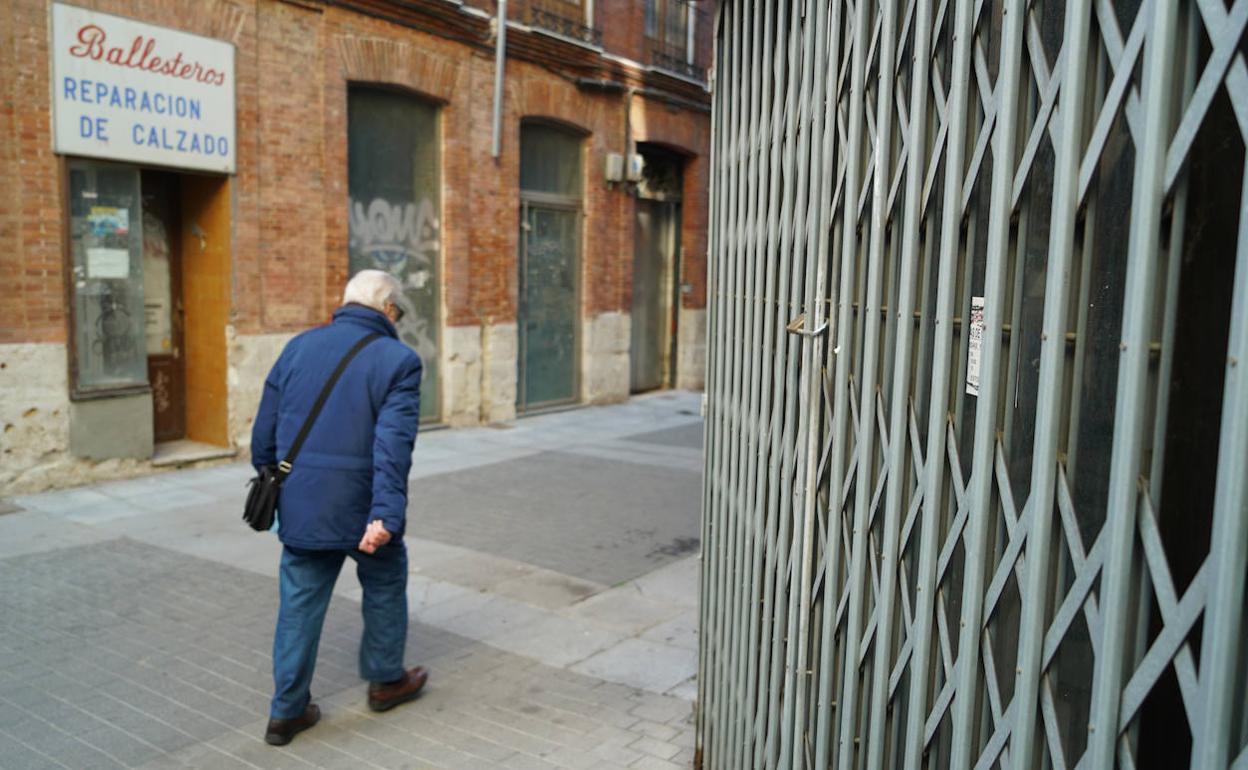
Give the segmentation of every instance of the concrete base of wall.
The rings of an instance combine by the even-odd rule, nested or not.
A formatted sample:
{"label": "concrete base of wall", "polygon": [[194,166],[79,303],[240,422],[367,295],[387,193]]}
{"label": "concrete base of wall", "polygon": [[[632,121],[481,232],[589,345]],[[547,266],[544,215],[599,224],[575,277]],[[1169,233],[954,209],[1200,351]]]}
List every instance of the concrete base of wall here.
{"label": "concrete base of wall", "polygon": [[706,309],[681,309],[678,318],[677,361],[675,384],[677,389],[700,390],[704,388],[705,382],[706,347]]}
{"label": "concrete base of wall", "polygon": [[0,344],[0,424],[0,489],[40,488],[39,478],[55,473],[69,444],[69,408],[66,347],[62,344]]}
{"label": "concrete base of wall", "polygon": [[507,422],[516,419],[518,328],[516,323],[488,324],[481,333],[482,347],[481,420],[485,423]]}
{"label": "concrete base of wall", "polygon": [[[34,493],[104,480],[129,477],[152,472],[150,443],[145,458],[92,460],[75,457],[71,451],[71,413],[85,405],[105,402],[84,402],[72,405],[69,398],[67,350],[64,344],[23,344],[0,345],[0,458],[0,496]],[[152,418],[151,403],[148,397],[141,423],[150,426]],[[119,437],[101,435],[97,438],[106,443]],[[96,437],[76,435],[76,440],[91,441]],[[75,427],[72,433],[81,434],[80,427]]]}
{"label": "concrete base of wall", "polygon": [[240,451],[240,458],[248,457],[251,437],[251,429],[263,390],[264,382],[272,366],[289,340],[294,337],[293,333],[254,335],[237,335],[232,325],[226,329],[228,349],[229,431],[232,442]]}
{"label": "concrete base of wall", "polygon": [[630,372],[631,322],[629,313],[609,312],[585,320],[583,327],[582,348],[582,397],[584,402],[594,404],[618,402],[628,399],[630,392]]}
{"label": "concrete base of wall", "polygon": [[91,461],[118,459],[151,460],[154,448],[153,405],[151,393],[70,402],[70,451],[74,457]]}
{"label": "concrete base of wall", "polygon": [[[66,346],[62,344],[0,344],[0,474],[0,495],[24,493],[152,472],[151,433],[135,432],[131,423],[151,427],[150,396],[71,403],[68,394]],[[515,322],[484,326],[447,327],[443,332],[442,373],[443,422],[454,426],[511,421],[516,418],[517,328]],[[229,434],[239,460],[248,457],[251,428],[269,370],[293,334],[240,335],[227,326]],[[599,404],[626,400],[629,396],[630,316],[613,311],[585,320],[582,329],[581,398],[584,403]],[[706,311],[680,310],[676,388],[699,389],[704,386]]]}
{"label": "concrete base of wall", "polygon": [[480,326],[446,327],[442,334],[441,368],[442,422],[452,426],[477,425],[481,418],[481,405],[482,347]]}

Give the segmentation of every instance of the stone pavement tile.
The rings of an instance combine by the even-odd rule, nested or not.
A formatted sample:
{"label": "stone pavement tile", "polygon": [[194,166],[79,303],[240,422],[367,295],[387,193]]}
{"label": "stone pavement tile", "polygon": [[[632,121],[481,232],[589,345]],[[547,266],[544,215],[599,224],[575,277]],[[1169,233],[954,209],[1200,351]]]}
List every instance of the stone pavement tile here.
{"label": "stone pavement tile", "polygon": [[430,579],[454,584],[479,591],[490,591],[495,586],[501,583],[530,575],[536,569],[529,565],[484,553],[466,551],[462,553],[439,560],[422,562],[419,574]]}
{"label": "stone pavement tile", "polygon": [[698,449],[702,449],[704,437],[704,425],[700,419],[690,421],[684,424],[645,433],[630,435],[627,440],[640,443],[676,446]]}
{"label": "stone pavement tile", "polygon": [[[329,758],[330,763],[347,762],[357,767],[392,767],[408,761],[405,753],[362,734],[348,730],[339,720],[328,720],[323,715],[321,724],[299,736],[291,745],[302,742],[306,738],[314,757],[323,755]],[[257,740],[255,744],[257,750],[254,756],[262,760],[267,745]]]}
{"label": "stone pavement tile", "polygon": [[594,596],[569,608],[565,614],[570,617],[586,620],[628,635],[635,635],[670,619],[680,612],[679,608],[673,607],[670,603],[657,601],[643,596],[629,583]]}
{"label": "stone pavement tile", "polygon": [[682,607],[697,609],[702,563],[699,556],[692,555],[666,565],[635,579],[632,584],[644,596],[653,600],[670,603]]}
{"label": "stone pavement tile", "polygon": [[502,597],[493,597],[480,606],[465,613],[455,615],[441,620],[437,625],[459,635],[482,641],[487,641],[513,633],[527,625],[532,624],[547,617],[544,612],[529,605]]}
{"label": "stone pavement tile", "polygon": [[9,736],[0,728],[0,766],[37,770],[43,770],[47,768],[63,768],[64,766],[58,762]]}
{"label": "stone pavement tile", "polygon": [[657,693],[664,692],[697,673],[697,652],[630,638],[573,666],[574,671],[615,682],[619,682]]}
{"label": "stone pavement tile", "polygon": [[569,444],[558,451],[617,462],[651,466],[685,471],[695,474],[701,473],[703,469],[703,462],[701,450],[664,446],[655,446],[615,441],[599,441]]}
{"label": "stone pavement tile", "polygon": [[679,752],[680,747],[664,741],[647,736],[642,736],[628,746],[631,748],[637,750],[645,754],[665,760],[669,760]]}
{"label": "stone pavement tile", "polygon": [[491,644],[514,653],[538,660],[547,665],[558,667],[566,667],[619,643],[624,637],[620,634],[604,629],[584,621],[552,615],[542,618],[511,633],[500,635],[491,639]]}
{"label": "stone pavement tile", "polygon": [[19,496],[12,499],[19,506],[28,510],[35,510],[57,515],[64,515],[95,506],[116,503],[115,499],[95,489],[88,487],[46,493],[37,495]]}
{"label": "stone pavement tile", "polygon": [[488,701],[472,711],[488,720],[506,726],[511,729],[550,741],[561,746],[569,746],[583,737],[584,733],[565,721],[552,720],[538,710],[523,706],[518,709],[501,706]]}
{"label": "stone pavement tile", "polygon": [[661,741],[670,741],[681,733],[670,725],[643,720],[632,728],[633,732],[638,732],[648,737]]}
{"label": "stone pavement tile", "polygon": [[551,765],[572,770],[591,770],[601,760],[583,749],[574,749],[566,747],[562,747],[543,758]]}
{"label": "stone pavement tile", "polygon": [[348,716],[348,728],[367,733],[370,737],[408,756],[407,766],[420,768],[434,767],[471,766],[473,762],[478,766],[488,765],[489,761],[477,756],[461,752],[433,739],[415,734],[398,726],[398,722],[392,719],[364,717],[360,714],[364,721],[349,721],[353,718]]}
{"label": "stone pavement tile", "polygon": [[690,702],[695,701],[698,696],[698,689],[696,676],[685,681],[666,691],[667,695]]}
{"label": "stone pavement tile", "polygon": [[[142,766],[146,770],[150,768],[160,768],[181,766],[206,770],[220,768],[227,770],[245,769],[252,770],[257,766],[245,762],[206,743],[199,743],[173,754],[166,755]],[[174,766],[170,763],[179,763]]]}
{"label": "stone pavement tile", "polygon": [[591,755],[597,759],[606,761],[627,767],[647,756],[634,749],[613,744],[606,744],[590,749]]}
{"label": "stone pavement tile", "polygon": [[[507,462],[439,476],[436,483],[426,483],[412,503],[412,519],[420,518],[420,536],[497,555],[610,586],[637,576],[678,557],[676,548],[699,537],[698,511],[701,488],[699,473],[631,464],[624,474],[619,463],[560,452],[545,452]],[[421,510],[456,512],[453,516],[421,516]],[[561,492],[557,495],[548,494],[554,484]]]}
{"label": "stone pavement tile", "polygon": [[103,541],[112,537],[88,527],[53,517],[36,510],[27,510],[3,516],[0,520],[0,559],[34,553],[41,553]]}
{"label": "stone pavement tile", "polygon": [[[419,576],[410,576],[408,592],[409,600],[409,615],[417,621],[442,626],[450,619],[481,608],[493,598],[490,594],[446,583],[441,583],[421,578],[427,582],[413,586]],[[436,584],[436,588],[429,584]]]}
{"label": "stone pavement tile", "polygon": [[607,589],[606,585],[545,569],[533,567],[529,574],[509,579],[494,585],[490,589],[491,593],[515,599],[547,609],[561,609],[572,605]]}
{"label": "stone pavement tile", "polygon": [[128,767],[137,767],[161,755],[167,753],[122,730],[109,726],[85,732],[75,731],[76,736],[83,742],[99,750]]}
{"label": "stone pavement tile", "polygon": [[698,617],[695,609],[686,609],[674,618],[659,624],[642,633],[640,638],[651,641],[696,651],[699,649],[698,631]]}
{"label": "stone pavement tile", "polygon": [[[558,743],[548,737],[539,736],[516,727],[514,720],[498,717],[496,711],[490,719],[479,709],[458,709],[435,712],[435,718],[447,725],[453,724],[457,729],[465,731],[475,736],[490,736],[491,740],[502,746],[540,757],[546,756],[559,748]],[[495,761],[500,761],[512,752],[508,752],[502,756],[489,757]]]}
{"label": "stone pavement tile", "polygon": [[125,765],[96,748],[82,741],[75,735],[44,720],[31,719],[12,725],[5,725],[4,731],[9,737],[41,753],[54,758],[65,766],[73,768],[119,768]]}
{"label": "stone pavement tile", "polygon": [[497,766],[508,770],[553,770],[557,768],[568,768],[572,765],[562,764],[553,757],[540,759],[527,754],[517,753],[499,762]]}
{"label": "stone pavement tile", "polygon": [[685,767],[676,763],[647,755],[630,765],[631,770],[685,770]]}
{"label": "stone pavement tile", "polygon": [[635,698],[635,703],[629,712],[634,715],[650,721],[679,725],[690,723],[692,719],[692,706],[690,702],[670,697],[641,695]]}

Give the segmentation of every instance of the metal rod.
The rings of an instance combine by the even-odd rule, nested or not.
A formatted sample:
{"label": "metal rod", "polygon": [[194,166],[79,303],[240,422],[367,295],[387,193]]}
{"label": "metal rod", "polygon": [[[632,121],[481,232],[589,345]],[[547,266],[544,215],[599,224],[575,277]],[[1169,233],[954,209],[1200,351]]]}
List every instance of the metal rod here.
{"label": "metal rod", "polygon": [[1076,246],[1077,194],[1078,172],[1083,151],[1084,106],[1087,83],[1087,52],[1090,30],[1090,9],[1070,9],[1066,15],[1063,47],[1065,67],[1062,77],[1061,142],[1056,148],[1043,321],[1040,344],[1040,366],[1031,476],[1031,496],[1027,504],[1032,521],[1027,547],[1029,555],[1025,583],[1021,586],[1020,643],[1015,682],[1015,720],[1012,743],[1012,765],[1018,770],[1030,770],[1035,762],[1038,696],[1048,599],[1046,585],[1050,578],[1054,499],[1058,463],[1057,450],[1062,427],[1062,388],[1066,359],[1065,334],[1068,322],[1072,259]]}
{"label": "metal rod", "polygon": [[507,0],[498,0],[496,20],[495,70],[494,74],[492,134],[492,156],[496,161],[501,153],[504,88],[504,76],[506,52]]}
{"label": "metal rod", "polygon": [[1154,310],[1165,159],[1172,108],[1171,101],[1175,70],[1173,65],[1177,38],[1177,3],[1153,2],[1152,26],[1145,45],[1143,96],[1143,140],[1136,162],[1118,376],[1106,522],[1103,537],[1109,537],[1103,569],[1101,599],[1101,643],[1093,675],[1091,723],[1089,729],[1087,756],[1093,766],[1111,766],[1114,762],[1119,731],[1118,718],[1125,664],[1127,611],[1130,606],[1138,483],[1146,429],[1144,418],[1150,355],[1148,348]]}

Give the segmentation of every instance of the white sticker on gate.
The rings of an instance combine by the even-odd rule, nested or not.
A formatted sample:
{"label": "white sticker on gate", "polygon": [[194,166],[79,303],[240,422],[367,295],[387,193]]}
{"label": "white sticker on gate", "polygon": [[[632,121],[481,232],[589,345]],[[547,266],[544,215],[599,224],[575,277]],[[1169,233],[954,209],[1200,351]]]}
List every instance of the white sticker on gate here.
{"label": "white sticker on gate", "polygon": [[971,303],[970,318],[968,336],[968,358],[966,380],[966,393],[973,396],[979,396],[980,381],[981,355],[984,332],[984,297],[971,297]]}

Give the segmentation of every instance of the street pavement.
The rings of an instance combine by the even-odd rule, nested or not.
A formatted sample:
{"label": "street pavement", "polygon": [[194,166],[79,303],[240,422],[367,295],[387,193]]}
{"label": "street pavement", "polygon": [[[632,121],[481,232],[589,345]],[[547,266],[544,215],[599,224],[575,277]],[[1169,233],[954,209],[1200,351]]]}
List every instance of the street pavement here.
{"label": "street pavement", "polygon": [[178,471],[0,502],[0,768],[602,768],[688,768],[693,761],[702,422],[696,393],[665,392],[609,407],[592,407],[524,418],[508,425],[424,432],[414,452],[407,542],[410,562],[408,662],[430,668],[430,682],[420,700],[383,714],[370,713],[356,666],[361,593],[348,559],[327,616],[312,693],[325,714],[320,724],[280,750],[262,743],[271,686],[271,649],[280,547],[273,535],[252,533],[239,519],[249,468],[242,463]]}

